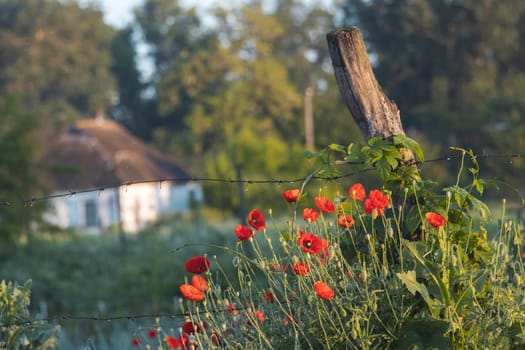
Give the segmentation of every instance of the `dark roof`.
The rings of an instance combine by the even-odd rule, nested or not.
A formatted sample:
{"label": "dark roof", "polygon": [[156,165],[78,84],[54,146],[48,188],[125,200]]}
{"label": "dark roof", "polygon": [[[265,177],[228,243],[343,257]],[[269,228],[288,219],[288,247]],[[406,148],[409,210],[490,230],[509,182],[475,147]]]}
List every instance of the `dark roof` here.
{"label": "dark roof", "polygon": [[85,119],[78,122],[49,145],[42,158],[47,170],[46,181],[53,190],[71,190],[98,187],[110,187],[129,182],[160,179],[188,178],[188,174],[176,161],[152,148],[130,133],[122,126],[116,122],[109,120]]}

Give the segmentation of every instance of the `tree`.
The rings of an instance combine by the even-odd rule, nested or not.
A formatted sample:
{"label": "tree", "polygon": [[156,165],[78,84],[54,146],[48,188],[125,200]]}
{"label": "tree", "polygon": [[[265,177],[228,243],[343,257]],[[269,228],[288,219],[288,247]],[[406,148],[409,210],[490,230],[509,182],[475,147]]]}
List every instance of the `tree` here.
{"label": "tree", "polygon": [[114,94],[114,81],[110,71],[111,57],[109,50],[114,31],[103,23],[102,12],[93,6],[81,7],[76,1],[38,0],[0,0],[0,95],[16,94],[20,99],[23,106],[32,109],[39,108],[49,121],[44,126],[65,123],[76,117],[93,115],[97,110],[103,110],[109,105]]}
{"label": "tree", "polygon": [[117,81],[118,95],[118,102],[114,103],[109,112],[110,116],[122,123],[135,134],[140,137],[146,139],[150,136],[148,128],[149,127],[147,115],[147,100],[142,96],[147,84],[142,83],[140,73],[137,64],[137,54],[136,47],[137,43],[134,39],[135,32],[132,26],[128,26],[117,31],[111,46],[112,60],[112,65],[111,70]]}
{"label": "tree", "polygon": [[[407,130],[415,129],[423,131],[430,139],[445,146],[460,146],[473,148],[476,152],[508,152],[515,147],[504,143],[511,136],[515,140],[521,140],[524,136],[522,128],[513,128],[512,125],[522,124],[524,120],[522,97],[515,93],[509,93],[509,86],[522,90],[524,68],[521,58],[525,50],[517,43],[522,35],[525,15],[525,3],[516,0],[458,1],[420,0],[416,1],[398,0],[393,1],[379,0],[367,1],[346,1],[346,17],[361,27],[375,59],[375,70],[388,95],[398,104]],[[499,170],[493,166],[491,170],[495,173]]]}
{"label": "tree", "polygon": [[[255,6],[247,6],[229,14],[228,19],[235,22],[235,31],[225,28],[219,31],[230,34],[226,39],[228,46],[220,49],[213,59],[218,57],[229,64],[227,74],[218,75],[222,80],[220,88],[212,93],[204,95],[199,105],[195,107],[186,122],[197,145],[201,145],[208,172],[224,178],[242,176],[249,179],[258,176],[273,177],[280,177],[290,173],[291,168],[297,170],[301,168],[297,160],[301,155],[297,146],[297,132],[300,128],[297,116],[301,114],[301,97],[290,80],[285,66],[275,58],[272,44],[275,38],[282,34],[282,29],[274,17],[262,14],[262,8]],[[214,205],[229,206],[235,208],[238,204],[233,190],[222,187],[209,188],[208,193],[212,193],[209,199],[220,199]],[[248,188],[247,196],[252,204],[260,204],[268,200],[269,192],[265,187]],[[222,26],[230,26],[224,20]]]}
{"label": "tree", "polygon": [[28,235],[31,223],[39,221],[42,210],[42,203],[21,202],[29,199],[41,188],[37,175],[37,169],[34,160],[35,145],[34,141],[34,134],[37,129],[37,120],[35,115],[20,111],[17,100],[12,97],[0,99],[0,194],[0,241],[4,244],[13,244],[18,243],[20,238]]}
{"label": "tree", "polygon": [[[305,100],[308,88],[312,89],[313,114],[315,133],[315,146],[321,148],[332,142],[344,143],[361,138],[358,130],[354,123],[348,118],[340,118],[347,113],[334,80],[328,51],[326,47],[326,34],[333,29],[333,23],[340,9],[338,6],[325,7],[319,2],[306,3],[298,0],[279,1],[275,9],[271,14],[283,28],[281,35],[272,43],[276,59],[285,66],[290,80]],[[305,137],[301,133],[301,138]]]}
{"label": "tree", "polygon": [[[157,133],[157,140],[162,137],[158,136],[166,130],[174,130],[181,131],[185,128],[184,120],[196,98],[198,98],[199,88],[207,86],[207,81],[196,81],[189,73],[184,76],[186,65],[190,65],[196,52],[203,49],[211,51],[217,47],[218,40],[215,34],[205,32],[194,8],[187,8],[180,6],[179,1],[165,0],[149,0],[135,10],[136,23],[145,43],[148,45],[154,66],[154,71],[147,88],[154,91],[148,113],[148,137],[152,137],[152,133]],[[212,72],[208,76],[213,77]]]}

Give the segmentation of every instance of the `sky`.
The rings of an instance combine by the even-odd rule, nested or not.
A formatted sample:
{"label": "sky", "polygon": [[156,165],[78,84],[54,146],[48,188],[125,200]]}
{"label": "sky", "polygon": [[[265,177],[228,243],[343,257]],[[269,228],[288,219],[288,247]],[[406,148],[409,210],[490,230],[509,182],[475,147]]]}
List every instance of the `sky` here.
{"label": "sky", "polygon": [[[95,0],[95,2],[100,4],[101,8],[104,12],[104,18],[107,23],[120,29],[132,20],[133,13],[133,9],[144,2],[144,0]],[[192,6],[204,8],[221,3],[217,0],[182,0],[180,3],[185,6]],[[234,3],[239,1],[230,1],[230,2]]]}
{"label": "sky", "polygon": [[132,20],[132,12],[135,7],[143,3],[143,0],[99,0],[101,7],[104,12],[104,19],[107,23],[111,25],[119,28],[124,26]]}

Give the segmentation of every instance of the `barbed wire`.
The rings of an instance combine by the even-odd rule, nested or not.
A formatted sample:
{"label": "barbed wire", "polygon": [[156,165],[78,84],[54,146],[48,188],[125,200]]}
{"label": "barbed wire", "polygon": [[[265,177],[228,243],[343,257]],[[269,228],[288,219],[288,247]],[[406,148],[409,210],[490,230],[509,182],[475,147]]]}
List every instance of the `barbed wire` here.
{"label": "barbed wire", "polygon": [[28,326],[44,322],[63,321],[102,321],[133,320],[145,319],[166,318],[175,318],[188,316],[187,314],[181,313],[176,314],[160,313],[154,314],[140,314],[132,315],[110,316],[105,317],[101,316],[86,316],[66,315],[58,315],[53,317],[49,317],[37,318],[21,321],[4,323],[0,324],[0,328],[7,328],[24,326]]}
{"label": "barbed wire", "polygon": [[[373,170],[373,167],[334,176],[307,176],[298,178],[282,179],[245,179],[223,178],[193,177],[168,178],[145,180],[129,181],[118,184],[114,186],[89,188],[54,194],[48,196],[34,197],[18,201],[29,207],[36,202],[50,200],[56,198],[74,196],[78,194],[103,191],[107,189],[139,184],[152,183],[175,182],[209,182],[228,183],[235,184],[239,183],[248,184],[286,184],[301,183],[308,179],[328,181],[336,181],[345,178],[357,175],[361,173]],[[111,316],[99,316],[73,315],[65,314],[48,317],[36,318],[0,324],[1,329],[20,326],[26,326],[35,325],[43,322],[64,321],[103,321],[108,322],[122,320],[132,320],[166,318],[181,318],[190,316],[190,313],[162,313],[138,314]],[[514,153],[503,155],[474,154],[477,159],[497,158],[514,160],[521,157],[520,153]],[[444,161],[449,161],[462,157],[454,154],[447,154],[443,156],[428,160],[416,165],[421,166],[430,163]],[[8,206],[18,202],[12,201],[0,200],[0,205]],[[213,312],[218,312],[233,311],[232,310],[213,310]],[[246,309],[246,307],[238,307],[233,310],[239,310]],[[362,165],[364,164],[355,162],[351,165]]]}
{"label": "barbed wire", "polygon": [[233,312],[251,309],[255,306],[237,307],[231,307],[222,309],[194,311],[193,313],[185,313],[181,312],[177,313],[166,313],[136,314],[112,316],[98,316],[76,315],[63,314],[50,317],[35,318],[31,319],[0,324],[0,329],[15,327],[35,325],[41,323],[46,322],[50,323],[54,321],[103,321],[107,322],[125,320],[130,321],[134,321],[142,319],[173,318],[171,319],[179,318],[190,317],[194,314],[216,313]]}
{"label": "barbed wire", "polygon": [[[151,179],[146,179],[123,182],[112,186],[94,187],[76,190],[71,190],[44,196],[33,197],[26,199],[11,200],[7,199],[0,199],[0,206],[10,206],[14,204],[22,204],[27,207],[31,207],[35,203],[59,198],[70,197],[86,193],[101,192],[111,188],[127,187],[140,184],[157,183],[161,186],[165,182],[173,182],[177,183],[184,182],[211,182],[237,184],[241,183],[249,185],[254,184],[286,184],[301,183],[308,179],[315,180],[319,180],[331,182],[354,176],[373,170],[375,168],[367,168],[360,170],[351,172],[340,175],[328,176],[307,176],[298,178],[282,179],[277,179],[273,178],[267,179],[245,179],[223,178],[197,177],[184,177]],[[521,157],[520,153],[513,153],[511,154],[494,155],[486,154],[475,154],[476,159],[483,159],[496,158],[513,160]],[[443,161],[450,161],[462,157],[454,154],[448,154],[416,164],[420,166],[427,164]],[[364,162],[351,162],[350,165],[364,165]]]}

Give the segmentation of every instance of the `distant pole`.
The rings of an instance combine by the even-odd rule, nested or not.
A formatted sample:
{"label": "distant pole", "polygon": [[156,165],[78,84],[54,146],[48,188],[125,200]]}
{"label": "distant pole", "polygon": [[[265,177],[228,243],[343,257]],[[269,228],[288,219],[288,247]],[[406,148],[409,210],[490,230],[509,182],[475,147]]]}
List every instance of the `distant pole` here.
{"label": "distant pole", "polygon": [[315,146],[314,133],[313,106],[313,101],[314,91],[312,87],[308,86],[305,90],[304,97],[304,118],[305,138],[306,148],[310,150],[314,150]]}
{"label": "distant pole", "polygon": [[123,215],[122,216],[121,197],[121,188],[117,186],[116,191],[116,201],[118,220],[118,228],[119,234],[118,232],[120,251],[122,256],[125,257],[127,254],[127,244],[126,235],[123,229],[122,219]]}

